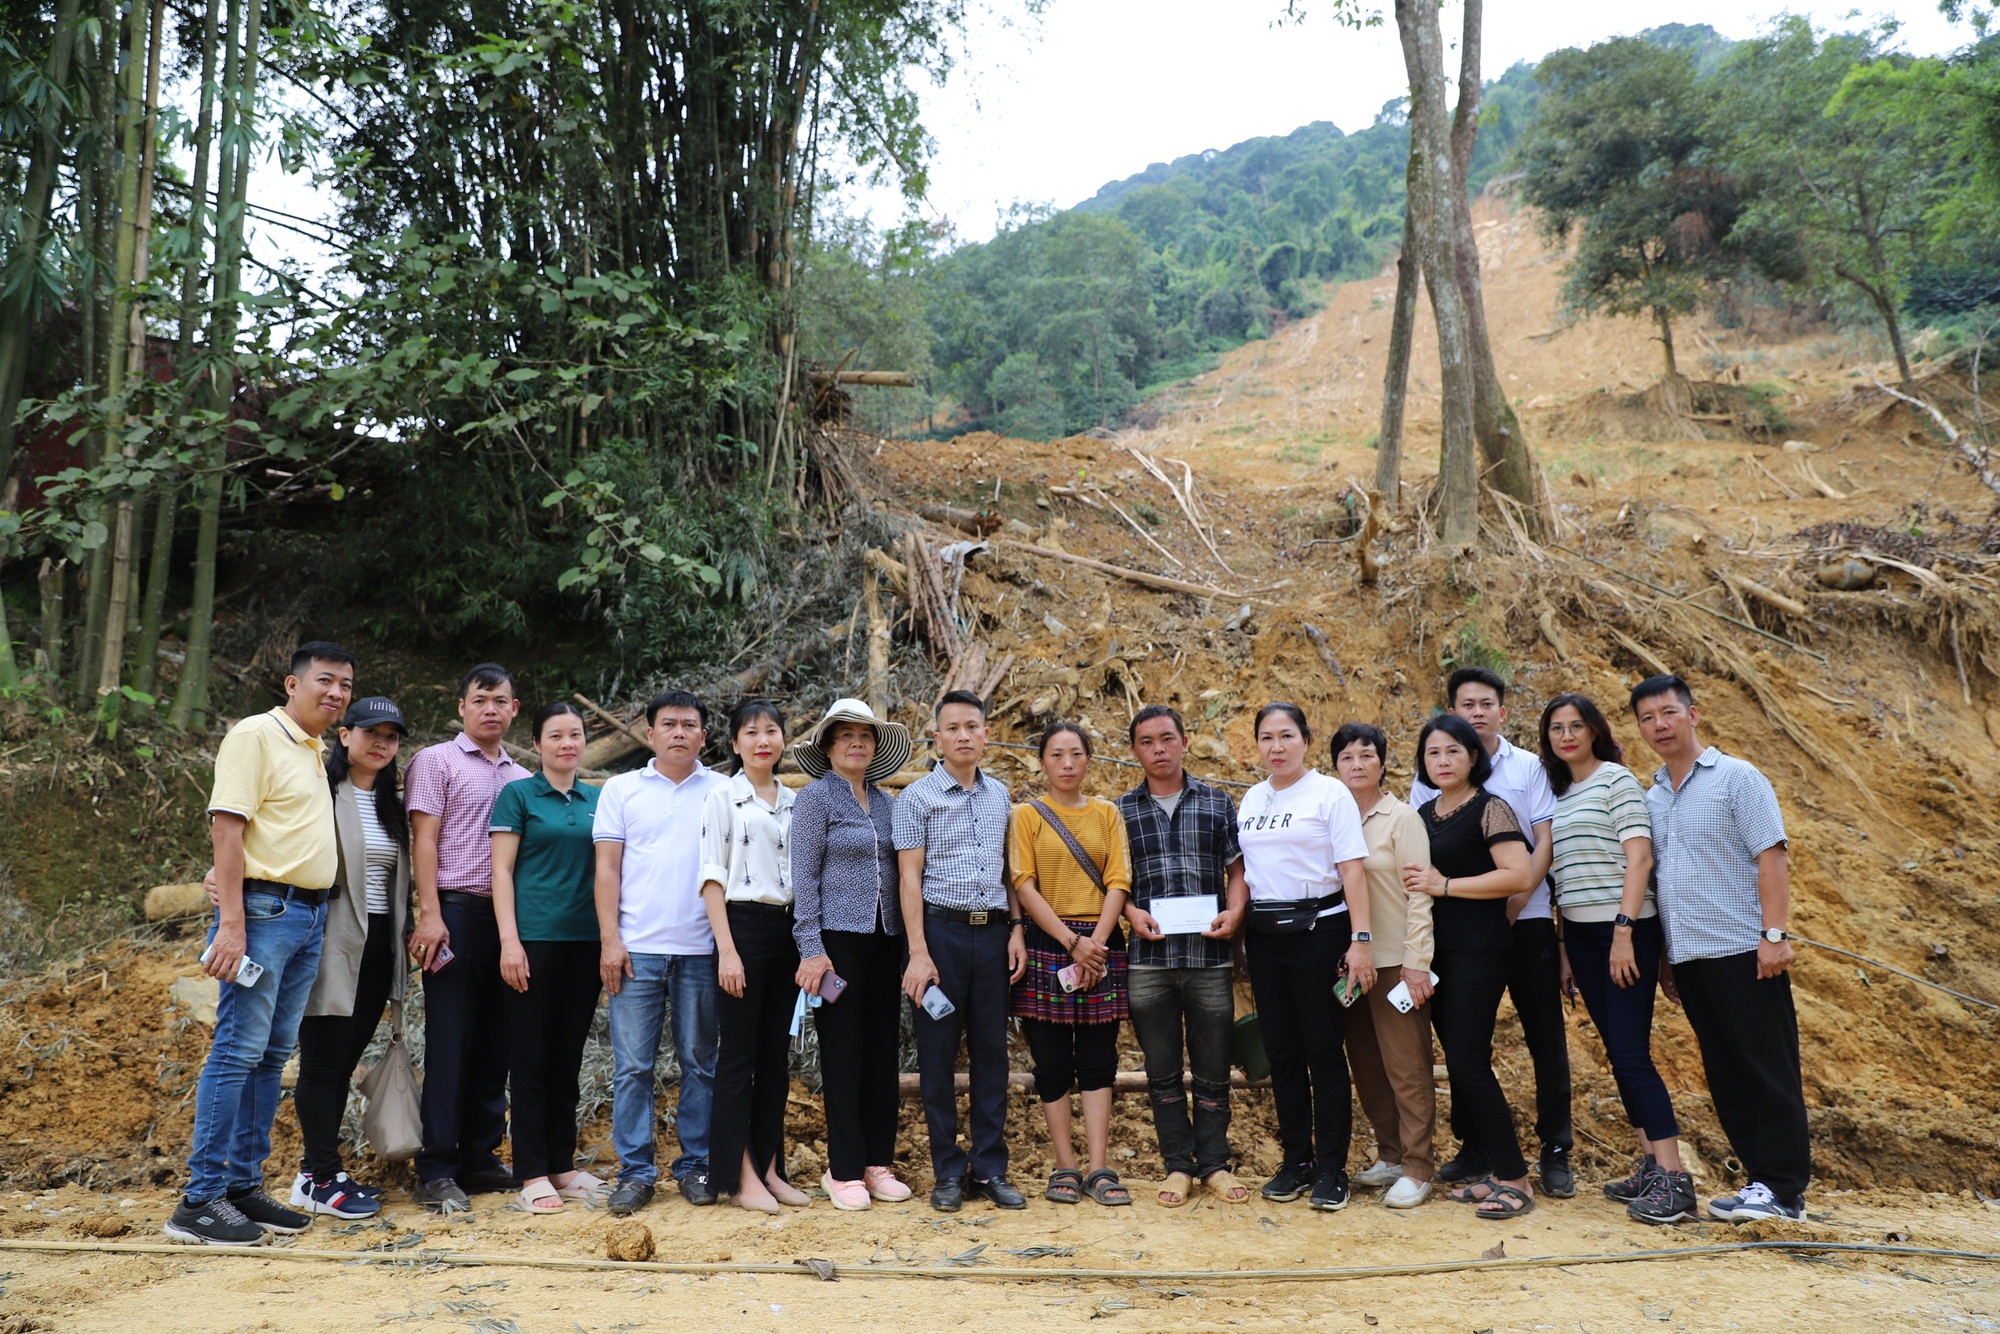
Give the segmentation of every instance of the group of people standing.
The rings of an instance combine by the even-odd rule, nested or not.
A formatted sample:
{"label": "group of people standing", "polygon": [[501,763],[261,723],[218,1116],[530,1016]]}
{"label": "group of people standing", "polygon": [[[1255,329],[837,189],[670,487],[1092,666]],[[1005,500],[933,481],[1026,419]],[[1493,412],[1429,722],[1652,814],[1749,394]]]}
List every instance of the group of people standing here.
{"label": "group of people standing", "polygon": [[[1645,1222],[1676,1222],[1696,1211],[1671,1102],[1649,1054],[1655,988],[1683,1003],[1700,1044],[1718,1113],[1750,1184],[1707,1208],[1719,1220],[1800,1215],[1809,1165],[1790,984],[1784,825],[1769,783],[1749,764],[1700,745],[1691,689],[1677,676],[1641,682],[1629,705],[1663,767],[1642,790],[1592,701],[1563,694],[1542,713],[1538,756],[1504,740],[1506,682],[1478,668],[1452,675],[1449,707],[1422,727],[1409,803],[1386,791],[1390,739],[1365,722],[1340,726],[1317,769],[1311,724],[1295,704],[1266,704],[1254,721],[1263,779],[1237,803],[1187,772],[1184,720],[1164,704],[1137,709],[1126,740],[1145,778],[1114,802],[1084,794],[1094,743],[1082,726],[1052,723],[1037,747],[1044,792],[1018,805],[982,764],[989,738],[982,699],[948,692],[934,714],[935,766],[895,794],[882,786],[913,754],[908,730],[845,698],[796,739],[775,702],[746,699],[727,716],[727,772],[702,764],[710,714],[694,694],[663,692],[645,710],[650,762],[595,787],[578,779],[585,719],[559,701],[532,717],[533,773],[504,744],[521,702],[505,668],[481,663],[460,682],[460,733],[396,766],[407,722],[388,698],[352,699],[354,656],[318,642],[294,655],[285,705],[236,724],[219,748],[212,802],[216,915],[203,967],[223,985],[214,1042],[198,1087],[189,1184],[166,1230],[179,1240],[236,1246],[381,1209],[382,1193],[345,1172],[338,1140],[353,1071],[414,963],[425,987],[425,1054],[416,1199],[443,1212],[500,1189],[537,1214],[586,1198],[628,1215],[655,1198],[655,1063],[671,1022],[678,1155],[669,1173],[689,1202],[776,1212],[811,1200],[786,1174],[790,1046],[809,1015],[818,1037],[828,1160],[818,1186],[839,1210],[912,1197],[895,1170],[903,996],[909,1000],[937,1210],[1028,1204],[1007,1176],[1008,1027],[1019,1020],[1056,1161],[1041,1194],[1057,1204],[1131,1205],[1133,1193],[1107,1162],[1120,1022],[1132,1021],[1165,1170],[1157,1201],[1249,1200],[1229,1143],[1236,968],[1248,972],[1276,1110],[1283,1158],[1261,1195],[1338,1211],[1363,1186],[1397,1209],[1424,1204],[1438,1183],[1486,1219],[1531,1211],[1537,1193],[1491,1058],[1500,998],[1510,993],[1535,1062],[1541,1192],[1574,1195],[1563,993],[1580,994],[1604,1040],[1640,1153],[1634,1174],[1603,1189]],[[615,1185],[576,1165],[580,1067],[601,992],[608,995]],[[262,1189],[280,1071],[296,1046],[302,1160],[287,1207]],[[1450,1075],[1456,1158],[1435,1165],[1434,1029]],[[1350,1178],[1351,1095],[1372,1121],[1380,1159]],[[794,791],[775,772],[788,755],[811,781]],[[970,1125],[959,1127],[961,1049]],[[1085,1123],[1077,1152],[1071,1094]]]}

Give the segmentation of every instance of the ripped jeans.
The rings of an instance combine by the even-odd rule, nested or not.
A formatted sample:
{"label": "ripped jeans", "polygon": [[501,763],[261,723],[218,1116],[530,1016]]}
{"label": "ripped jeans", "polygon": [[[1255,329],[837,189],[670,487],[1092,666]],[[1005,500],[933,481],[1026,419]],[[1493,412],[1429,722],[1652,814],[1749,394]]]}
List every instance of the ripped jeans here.
{"label": "ripped jeans", "polygon": [[[1132,967],[1128,974],[1130,1019],[1144,1053],[1149,1095],[1159,1146],[1168,1173],[1183,1172],[1200,1181],[1230,1166],[1230,1060],[1234,1018],[1231,966],[1202,968]],[[1182,1078],[1191,1070],[1191,1085]]]}

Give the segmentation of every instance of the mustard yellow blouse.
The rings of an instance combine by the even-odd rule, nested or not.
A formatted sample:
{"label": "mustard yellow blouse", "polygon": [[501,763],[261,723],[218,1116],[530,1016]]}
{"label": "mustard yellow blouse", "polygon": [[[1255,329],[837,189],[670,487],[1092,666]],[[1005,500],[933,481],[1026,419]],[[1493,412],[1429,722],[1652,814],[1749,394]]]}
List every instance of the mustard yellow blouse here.
{"label": "mustard yellow blouse", "polygon": [[[1103,908],[1105,895],[1099,892],[1062,839],[1029,803],[1014,807],[1010,838],[1010,868],[1016,889],[1032,877],[1039,892],[1060,917],[1072,920],[1096,920]],[[1116,805],[1101,798],[1091,798],[1087,806],[1073,810],[1044,800],[1099,868],[1107,890],[1130,892],[1131,876],[1126,831]]]}

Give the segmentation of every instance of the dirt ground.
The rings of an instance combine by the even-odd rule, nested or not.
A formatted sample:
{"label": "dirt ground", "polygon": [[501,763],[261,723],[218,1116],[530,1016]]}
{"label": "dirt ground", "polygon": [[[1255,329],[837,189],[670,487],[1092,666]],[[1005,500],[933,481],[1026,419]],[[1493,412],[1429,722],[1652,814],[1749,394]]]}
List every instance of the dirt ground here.
{"label": "dirt ground", "polygon": [[[2000,1088],[1995,1013],[1886,972],[1875,960],[1973,996],[2000,1000],[2000,634],[1993,496],[1957,465],[1929,426],[1869,387],[1890,374],[1860,337],[1759,315],[1755,331],[1682,323],[1681,365],[1719,410],[1691,430],[1650,408],[1658,348],[1638,321],[1557,325],[1557,268],[1524,218],[1482,203],[1479,229],[1496,356],[1546,475],[1560,530],[1532,543],[1491,510],[1484,556],[1440,551],[1406,513],[1377,545],[1380,581],[1359,583],[1351,537],[1372,472],[1391,279],[1346,284],[1325,309],[1161,396],[1149,428],[1047,443],[971,435],[949,443],[873,442],[859,469],[885,499],[997,510],[999,534],[1217,588],[1215,598],[1156,592],[1002,544],[968,562],[960,614],[992,651],[1017,655],[994,706],[995,739],[1022,745],[1051,717],[1078,718],[1100,743],[1091,786],[1112,794],[1137,778],[1114,763],[1138,701],[1176,704],[1197,736],[1191,769],[1226,782],[1254,782],[1251,712],[1271,697],[1298,701],[1323,736],[1348,717],[1381,723],[1398,753],[1391,785],[1408,784],[1408,749],[1451,664],[1482,661],[1510,675],[1510,736],[1528,746],[1543,701],[1574,688],[1602,702],[1643,782],[1655,767],[1618,706],[1631,682],[1666,663],[1694,681],[1709,741],[1759,762],[1777,786],[1791,836],[1796,932],[1867,961],[1803,945],[1795,973],[1816,1173],[1801,1237],[1999,1252]],[[1365,1197],[1337,1217],[1260,1204],[1161,1210],[1141,1184],[1138,1207],[934,1215],[920,1204],[845,1217],[822,1204],[773,1222],[662,1198],[644,1217],[663,1260],[789,1261],[813,1257],[890,1269],[954,1257],[1049,1269],[1046,1281],[881,1280],[437,1269],[423,1251],[603,1257],[602,1214],[531,1220],[492,1196],[449,1225],[395,1203],[388,1230],[315,1228],[298,1246],[360,1248],[423,1237],[393,1269],[219,1256],[0,1255],[0,1334],[29,1329],[354,1329],[406,1322],[493,1331],[634,1329],[697,1318],[727,1327],[954,1327],[1113,1318],[1138,1329],[1298,1324],[1319,1329],[1585,1330],[1819,1328],[2000,1328],[2000,1267],[1942,1260],[1778,1254],[1297,1284],[1143,1279],[1139,1272],[1471,1260],[1502,1240],[1510,1257],[1704,1245],[1745,1236],[1721,1224],[1642,1229],[1596,1194],[1630,1166],[1630,1135],[1596,1035],[1580,1010],[1570,1014],[1581,1197],[1496,1226],[1441,1201],[1398,1216]],[[206,1030],[168,993],[194,966],[185,942],[172,939],[105,950],[84,965],[10,983],[0,1000],[0,1238],[155,1237],[183,1160]],[[1741,1184],[1684,1018],[1663,1005],[1654,1044],[1707,1193]],[[1437,464],[1436,359],[1425,314],[1414,363],[1404,487],[1420,498]],[[1115,1164],[1136,1184],[1161,1173],[1142,1097],[1124,1097],[1113,1130]],[[1239,1094],[1235,1142],[1246,1177],[1276,1166],[1268,1093]],[[1017,1182],[1032,1185],[1050,1165],[1038,1112],[1018,1089],[1009,1113]],[[791,1108],[789,1167],[804,1182],[824,1166],[818,1101],[799,1087]],[[1531,1148],[1532,1077],[1511,1016],[1504,1016],[1497,1064]],[[1131,449],[1193,478],[1215,551]],[[1964,379],[1948,371],[1924,380],[1924,393],[1966,422]],[[1853,558],[1873,568],[1872,587],[1830,589],[1817,572]],[[898,1157],[920,1187],[928,1174],[912,1104]],[[1024,751],[997,750],[993,770],[1025,792],[1037,777]],[[298,1138],[283,1111],[270,1171],[286,1184]],[[1129,1268],[1133,1281],[1065,1280],[1070,1267]],[[1350,1166],[1373,1160],[1359,1111]],[[1791,610],[1742,591],[1746,579],[1790,600]]]}

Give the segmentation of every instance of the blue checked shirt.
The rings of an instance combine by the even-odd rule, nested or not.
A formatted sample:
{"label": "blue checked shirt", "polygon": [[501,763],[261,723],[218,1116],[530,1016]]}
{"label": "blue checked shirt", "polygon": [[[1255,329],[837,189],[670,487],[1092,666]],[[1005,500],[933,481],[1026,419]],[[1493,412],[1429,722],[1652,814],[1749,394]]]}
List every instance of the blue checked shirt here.
{"label": "blue checked shirt", "polygon": [[1735,955],[1756,950],[1764,925],[1757,885],[1757,855],[1787,841],[1781,810],[1770,781],[1751,763],[1723,754],[1712,746],[1703,752],[1676,793],[1664,765],[1657,771],[1647,797],[1656,863],[1657,901],[1667,938],[1670,963]]}
{"label": "blue checked shirt", "polygon": [[895,804],[893,840],[898,851],[922,848],[926,854],[922,882],[923,900],[928,904],[959,910],[1005,911],[1007,907],[1004,867],[1011,806],[1008,788],[979,769],[972,789],[962,787],[942,764],[906,788]]}
{"label": "blue checked shirt", "polygon": [[[1227,906],[1227,868],[1241,857],[1234,802],[1222,791],[1185,774],[1183,793],[1171,819],[1153,798],[1144,781],[1121,797],[1118,804],[1127,831],[1132,873],[1132,901],[1143,910],[1156,898],[1201,894],[1217,895],[1218,906]],[[1128,958],[1130,967],[1203,968],[1230,966],[1233,961],[1233,942],[1199,935],[1174,935],[1155,942],[1131,935]]]}

